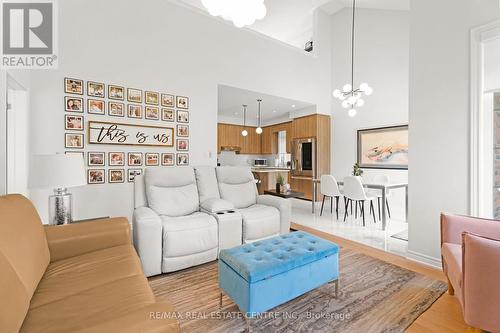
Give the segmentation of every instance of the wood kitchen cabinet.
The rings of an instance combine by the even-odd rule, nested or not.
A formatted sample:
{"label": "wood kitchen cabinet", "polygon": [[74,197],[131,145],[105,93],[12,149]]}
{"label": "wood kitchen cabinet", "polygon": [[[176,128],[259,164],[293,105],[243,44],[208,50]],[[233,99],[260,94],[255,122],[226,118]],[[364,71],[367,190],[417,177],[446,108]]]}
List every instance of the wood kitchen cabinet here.
{"label": "wood kitchen cabinet", "polygon": [[[236,125],[220,123],[218,123],[218,137],[217,150],[219,154],[223,147],[240,147],[239,153],[244,154],[261,154],[261,136],[255,132],[256,127]],[[248,135],[244,138],[241,133],[245,127],[248,131]]]}
{"label": "wood kitchen cabinet", "polygon": [[291,154],[291,138],[292,122],[285,122],[287,123],[282,123],[274,125],[264,127],[262,135],[262,144],[261,148],[262,154],[278,154],[278,134],[281,130],[286,132],[286,152]]}
{"label": "wood kitchen cabinet", "polygon": [[269,126],[263,128],[261,143],[261,154],[273,154],[273,144],[271,127]]}

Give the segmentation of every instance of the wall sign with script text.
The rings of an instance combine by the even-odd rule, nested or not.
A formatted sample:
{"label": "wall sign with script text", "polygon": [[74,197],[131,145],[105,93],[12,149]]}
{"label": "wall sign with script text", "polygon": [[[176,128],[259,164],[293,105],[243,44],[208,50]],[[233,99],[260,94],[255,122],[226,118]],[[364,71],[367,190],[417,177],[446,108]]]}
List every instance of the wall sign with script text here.
{"label": "wall sign with script text", "polygon": [[139,125],[109,122],[89,121],[88,124],[88,136],[89,144],[109,144],[124,145],[147,146],[173,147],[174,143],[174,128],[166,127]]}

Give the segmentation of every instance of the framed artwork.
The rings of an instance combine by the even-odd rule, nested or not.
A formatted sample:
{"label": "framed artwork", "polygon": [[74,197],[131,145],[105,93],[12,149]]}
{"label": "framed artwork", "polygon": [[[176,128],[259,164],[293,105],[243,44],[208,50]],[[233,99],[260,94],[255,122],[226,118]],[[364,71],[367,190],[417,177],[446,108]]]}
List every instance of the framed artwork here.
{"label": "framed artwork", "polygon": [[140,105],[128,104],[128,117],[131,118],[142,118],[142,105]]}
{"label": "framed artwork", "polygon": [[175,97],[174,95],[166,94],[161,94],[161,105],[165,107],[175,107]]}
{"label": "framed artwork", "polygon": [[95,114],[104,115],[105,113],[105,102],[104,100],[88,99],[88,101],[87,112],[90,114]]}
{"label": "framed artwork", "polygon": [[159,93],[155,92],[147,91],[145,93],[145,102],[146,104],[155,105],[159,105]]}
{"label": "framed artwork", "polygon": [[88,152],[87,155],[87,162],[88,166],[105,166],[105,153],[103,152]]}
{"label": "framed artwork", "polygon": [[177,122],[184,123],[189,123],[189,111],[177,110]]}
{"label": "framed artwork", "polygon": [[176,107],[180,109],[188,109],[189,107],[189,99],[188,97],[180,96],[176,96]]}
{"label": "framed artwork", "polygon": [[87,180],[88,184],[103,184],[105,181],[105,170],[103,169],[88,169],[88,178]]}
{"label": "framed artwork", "polygon": [[84,134],[65,133],[65,148],[70,148],[83,149],[84,147]]}
{"label": "framed artwork", "polygon": [[177,139],[177,150],[180,151],[188,151],[189,149],[189,140],[185,139]]}
{"label": "framed artwork", "polygon": [[83,113],[84,111],[84,99],[79,97],[65,96],[65,111],[70,112],[76,112]]}
{"label": "framed artwork", "polygon": [[189,137],[189,125],[182,125],[178,124],[177,127],[177,136],[180,137]]}
{"label": "framed artwork", "polygon": [[125,181],[125,170],[123,169],[109,169],[108,172],[108,182],[111,183],[124,183]]}
{"label": "framed artwork", "polygon": [[173,122],[174,120],[174,109],[162,108],[161,110],[162,116],[162,120],[165,121]]}
{"label": "framed artwork", "polygon": [[113,122],[89,121],[87,127],[89,136],[88,141],[89,144],[123,145],[140,146],[173,147],[175,143],[174,139],[175,133],[175,128],[171,127],[163,126],[139,125]]}
{"label": "framed artwork", "polygon": [[128,182],[134,182],[135,177],[139,175],[142,175],[142,169],[128,169]]}
{"label": "framed artwork", "polygon": [[357,161],[361,168],[396,169],[408,169],[408,125],[402,125],[400,126],[395,126],[358,130],[357,135]]}
{"label": "framed artwork", "polygon": [[134,152],[129,152],[128,155],[128,165],[131,166],[141,166],[143,165],[142,156],[143,156],[142,153]]}
{"label": "framed artwork", "polygon": [[105,96],[105,85],[102,83],[90,81],[88,81],[87,84],[87,95],[90,96],[95,97],[99,97],[104,98]]}
{"label": "framed artwork", "polygon": [[123,152],[109,152],[108,155],[108,162],[109,166],[124,166],[125,164],[125,153]]}
{"label": "framed artwork", "polygon": [[65,93],[83,95],[83,80],[70,78],[66,78],[64,79],[65,89]]}
{"label": "framed artwork", "polygon": [[189,154],[185,153],[177,153],[177,164],[178,166],[182,166],[189,165]]}
{"label": "framed artwork", "polygon": [[115,85],[108,85],[108,97],[109,99],[118,100],[124,100],[124,87]]}
{"label": "framed artwork", "polygon": [[111,116],[124,117],[125,115],[125,108],[123,103],[117,102],[113,102],[109,101],[108,104],[108,115]]}
{"label": "framed artwork", "polygon": [[174,160],[175,158],[174,153],[162,153],[161,156],[161,162],[162,166],[172,166],[175,164]]}
{"label": "framed artwork", "polygon": [[150,106],[146,106],[145,109],[145,117],[146,119],[155,120],[159,120],[159,108],[157,107]]}
{"label": "framed artwork", "polygon": [[127,101],[130,102],[138,103],[142,103],[142,90],[131,88],[127,88]]}
{"label": "framed artwork", "polygon": [[494,109],[495,111],[499,111],[500,109],[500,93],[496,92],[498,93],[494,93]]}
{"label": "framed artwork", "polygon": [[84,117],[80,115],[65,115],[65,129],[68,130],[84,130]]}
{"label": "framed artwork", "polygon": [[159,164],[159,153],[146,153],[145,156],[145,162],[146,166],[158,166]]}

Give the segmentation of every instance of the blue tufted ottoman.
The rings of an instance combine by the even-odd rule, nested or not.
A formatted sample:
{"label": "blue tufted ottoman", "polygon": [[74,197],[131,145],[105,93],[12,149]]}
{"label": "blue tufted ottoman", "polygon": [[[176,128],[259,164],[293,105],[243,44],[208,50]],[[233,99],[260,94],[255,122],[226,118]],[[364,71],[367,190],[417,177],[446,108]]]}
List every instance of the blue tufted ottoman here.
{"label": "blue tufted ottoman", "polygon": [[[338,261],[339,246],[335,244],[302,231],[299,231],[228,249],[222,250],[219,257],[219,287],[239,306],[240,310],[250,316],[266,311],[286,302],[322,285],[329,282],[335,281],[335,289],[337,293],[339,272]],[[222,304],[222,292],[220,301]]]}

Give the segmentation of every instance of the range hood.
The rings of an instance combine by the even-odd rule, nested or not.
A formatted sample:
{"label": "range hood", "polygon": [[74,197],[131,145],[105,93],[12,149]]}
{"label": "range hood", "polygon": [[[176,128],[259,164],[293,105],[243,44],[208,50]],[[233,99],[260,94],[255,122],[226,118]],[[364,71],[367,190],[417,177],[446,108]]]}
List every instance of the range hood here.
{"label": "range hood", "polygon": [[241,150],[242,149],[238,146],[221,146],[221,151],[232,151],[236,153],[237,154],[239,154]]}

